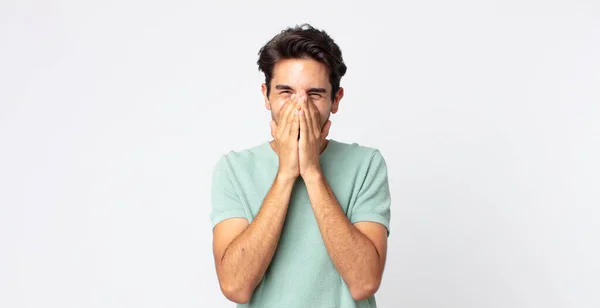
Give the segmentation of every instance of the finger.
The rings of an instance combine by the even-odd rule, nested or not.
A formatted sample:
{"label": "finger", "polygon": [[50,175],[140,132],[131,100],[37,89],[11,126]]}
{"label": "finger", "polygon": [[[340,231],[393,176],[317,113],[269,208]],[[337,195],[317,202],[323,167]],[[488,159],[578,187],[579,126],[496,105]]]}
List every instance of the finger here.
{"label": "finger", "polygon": [[290,104],[286,107],[290,108],[288,109],[288,113],[286,117],[286,121],[289,123],[293,122],[294,120],[294,112],[297,108],[297,100],[295,94],[293,94],[288,101],[287,104]]}
{"label": "finger", "polygon": [[298,140],[300,139],[301,129],[301,120],[302,116],[301,115],[301,111],[295,110],[294,109],[295,113],[294,120],[295,120],[293,124],[293,129],[290,129],[290,137],[295,139]]}
{"label": "finger", "polygon": [[303,108],[307,109],[308,107],[308,99],[307,95],[303,92],[300,97],[301,108]]}
{"label": "finger", "polygon": [[289,98],[291,99],[286,100],[280,112],[279,123],[280,132],[285,132],[288,127],[289,120],[290,116],[290,114],[293,110],[292,105],[293,107],[293,99]]}
{"label": "finger", "polygon": [[284,129],[283,127],[280,134],[284,135],[289,136],[297,140],[299,133],[299,125],[298,117],[297,113],[299,108],[298,104],[298,96],[294,94],[290,98],[287,103],[285,114],[286,123]]}
{"label": "finger", "polygon": [[320,122],[320,114],[318,110],[318,109],[314,103],[310,102],[309,104],[309,108],[311,113],[310,117],[311,119],[310,123],[311,127],[310,128],[316,139],[317,138],[318,138],[321,131]]}
{"label": "finger", "polygon": [[277,125],[274,120],[271,120],[270,123],[271,136],[275,139],[277,139],[277,133],[276,135],[277,129]]}
{"label": "finger", "polygon": [[285,102],[281,110],[280,111],[278,123],[276,123],[277,125],[277,135],[280,136],[281,132],[284,131],[285,128],[287,123],[288,105],[290,103],[286,102]]}
{"label": "finger", "polygon": [[300,110],[301,106],[306,104],[307,102],[307,96],[305,92],[299,92],[296,97],[299,104],[299,108]]}
{"label": "finger", "polygon": [[323,127],[323,128],[320,135],[321,139],[326,139],[326,138],[329,134],[330,129],[331,125],[331,121],[329,120],[328,120]]}
{"label": "finger", "polygon": [[300,110],[299,112],[299,116],[300,128],[299,126],[300,132],[300,140],[301,142],[305,142],[308,135],[308,133],[307,128],[308,130],[307,116],[306,112],[304,110]]}
{"label": "finger", "polygon": [[312,125],[313,120],[312,115],[312,103],[307,100],[306,99],[303,103],[302,108],[304,109],[304,113],[306,120],[307,123],[306,132],[309,132],[309,130],[312,130],[313,124]]}

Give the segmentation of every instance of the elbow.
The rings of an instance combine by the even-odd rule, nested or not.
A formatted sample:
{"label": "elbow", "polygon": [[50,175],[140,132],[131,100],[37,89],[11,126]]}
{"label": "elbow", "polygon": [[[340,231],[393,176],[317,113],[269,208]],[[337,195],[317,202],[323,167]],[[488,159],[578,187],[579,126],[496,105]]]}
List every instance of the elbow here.
{"label": "elbow", "polygon": [[375,295],[375,294],[379,288],[380,284],[380,281],[374,281],[370,283],[364,283],[355,285],[350,288],[350,292],[353,299],[357,301],[359,301],[367,299]]}
{"label": "elbow", "polygon": [[232,283],[221,283],[220,286],[222,292],[227,299],[238,304],[245,304],[249,302],[252,296],[252,292],[242,287],[241,285]]}

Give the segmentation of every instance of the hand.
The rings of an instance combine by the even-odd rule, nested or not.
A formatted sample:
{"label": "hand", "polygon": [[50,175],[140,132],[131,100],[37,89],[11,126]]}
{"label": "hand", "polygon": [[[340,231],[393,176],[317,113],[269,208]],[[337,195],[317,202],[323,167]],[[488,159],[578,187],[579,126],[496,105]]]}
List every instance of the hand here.
{"label": "hand", "polygon": [[270,122],[271,134],[275,141],[275,146],[279,161],[279,168],[277,176],[284,180],[294,180],[300,175],[299,162],[299,146],[298,137],[300,126],[298,113],[299,105],[292,95],[292,99],[286,101],[281,110],[278,124],[273,120]]}
{"label": "hand", "polygon": [[301,109],[299,112],[300,131],[299,148],[299,157],[300,175],[304,178],[320,175],[321,171],[320,158],[321,151],[324,144],[329,133],[331,123],[328,119],[322,130],[320,126],[320,113],[315,105],[307,100],[306,94],[301,93],[299,98]]}

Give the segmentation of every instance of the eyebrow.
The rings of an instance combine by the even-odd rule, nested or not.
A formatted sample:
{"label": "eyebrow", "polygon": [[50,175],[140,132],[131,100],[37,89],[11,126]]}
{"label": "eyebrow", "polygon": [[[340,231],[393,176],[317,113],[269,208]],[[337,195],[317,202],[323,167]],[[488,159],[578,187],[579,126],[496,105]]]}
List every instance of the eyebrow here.
{"label": "eyebrow", "polygon": [[[324,88],[311,88],[306,91],[309,93],[325,93],[328,91]],[[278,90],[293,90],[293,88],[288,85],[277,85],[274,87]]]}

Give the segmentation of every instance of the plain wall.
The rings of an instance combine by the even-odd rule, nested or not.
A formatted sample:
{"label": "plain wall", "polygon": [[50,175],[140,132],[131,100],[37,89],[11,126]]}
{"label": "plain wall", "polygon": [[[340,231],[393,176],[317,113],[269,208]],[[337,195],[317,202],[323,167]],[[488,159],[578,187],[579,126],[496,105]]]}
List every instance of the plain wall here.
{"label": "plain wall", "polygon": [[3,0],[0,4],[0,307],[234,307],[220,292],[212,259],[210,211],[211,172],[220,155],[268,141],[270,113],[264,108],[260,87],[263,77],[256,65],[258,49],[283,28],[306,22],[326,30],[341,47],[349,73],[341,80],[346,94],[332,120],[331,138],[379,148],[388,162],[393,205],[387,267],[377,298],[380,307],[600,307],[600,30],[600,2],[588,1],[322,1],[30,1]]}

